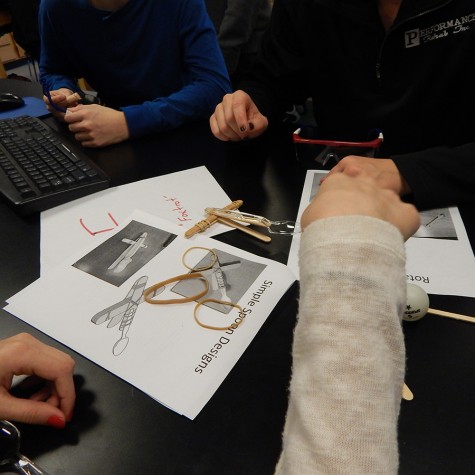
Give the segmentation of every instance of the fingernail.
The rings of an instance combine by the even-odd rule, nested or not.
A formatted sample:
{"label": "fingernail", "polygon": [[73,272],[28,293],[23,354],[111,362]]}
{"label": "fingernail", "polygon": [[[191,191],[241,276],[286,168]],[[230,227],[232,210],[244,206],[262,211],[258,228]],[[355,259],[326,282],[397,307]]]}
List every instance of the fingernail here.
{"label": "fingernail", "polygon": [[254,125],[251,121],[249,124],[249,129],[252,130],[254,129]]}
{"label": "fingernail", "polygon": [[241,126],[240,129],[241,132],[245,132],[246,131],[246,127],[245,126]]}
{"label": "fingernail", "polygon": [[52,427],[61,429],[65,427],[65,420],[62,418],[56,415],[53,415],[49,417],[47,421],[47,425]]}

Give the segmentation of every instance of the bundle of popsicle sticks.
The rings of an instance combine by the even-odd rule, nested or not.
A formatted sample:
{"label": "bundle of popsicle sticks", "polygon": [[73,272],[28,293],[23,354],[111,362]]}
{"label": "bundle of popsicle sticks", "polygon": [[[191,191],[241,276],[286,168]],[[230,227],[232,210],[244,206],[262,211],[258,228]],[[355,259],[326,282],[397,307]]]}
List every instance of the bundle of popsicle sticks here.
{"label": "bundle of popsicle sticks", "polygon": [[[261,233],[247,226],[240,224],[234,220],[213,214],[209,213],[207,217],[197,223],[191,228],[185,232],[184,236],[188,238],[199,232],[203,232],[215,223],[219,222],[228,226],[232,227],[252,236],[264,242],[270,242],[272,237]],[[241,205],[242,207],[243,201],[241,200],[236,200],[221,209],[231,211],[238,210]]]}
{"label": "bundle of popsicle sticks", "polygon": [[301,227],[297,222],[288,220],[271,221],[270,219],[257,215],[240,211],[237,209],[243,204],[242,200],[237,200],[222,208],[216,208],[208,207],[204,209],[208,217],[198,223],[185,233],[185,237],[189,237],[198,232],[202,232],[215,222],[219,222],[239,230],[265,242],[271,242],[271,237],[241,224],[242,222],[253,225],[265,228],[268,233],[273,234],[287,235],[290,236],[301,232]]}

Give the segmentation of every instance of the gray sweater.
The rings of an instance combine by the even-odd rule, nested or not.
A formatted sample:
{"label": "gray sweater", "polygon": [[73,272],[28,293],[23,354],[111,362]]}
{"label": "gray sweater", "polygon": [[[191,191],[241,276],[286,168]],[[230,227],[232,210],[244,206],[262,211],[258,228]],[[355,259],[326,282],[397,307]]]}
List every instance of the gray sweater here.
{"label": "gray sweater", "polygon": [[298,322],[295,330],[293,348],[293,370],[288,411],[283,437],[283,450],[275,474],[313,474],[396,474],[398,467],[397,426],[405,366],[405,351],[401,323],[406,297],[405,255],[403,238],[399,231],[387,222],[364,216],[349,216],[323,219],[307,227],[302,236],[300,252],[301,291]]}

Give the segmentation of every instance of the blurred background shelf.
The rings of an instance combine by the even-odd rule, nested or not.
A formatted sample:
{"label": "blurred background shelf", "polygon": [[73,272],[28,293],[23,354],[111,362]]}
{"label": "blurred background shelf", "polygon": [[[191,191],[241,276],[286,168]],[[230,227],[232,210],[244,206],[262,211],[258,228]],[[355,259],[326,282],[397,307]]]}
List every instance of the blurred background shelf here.
{"label": "blurred background shelf", "polygon": [[13,79],[34,81],[38,81],[38,71],[39,71],[37,62],[25,59],[19,59],[21,60],[11,61],[5,64],[4,65],[5,74],[4,78]]}
{"label": "blurred background shelf", "polygon": [[38,73],[37,62],[39,58],[40,43],[37,24],[38,20],[38,11],[40,0],[0,0],[0,78],[6,78],[11,76],[12,79],[19,79],[19,76],[32,80],[38,80]]}

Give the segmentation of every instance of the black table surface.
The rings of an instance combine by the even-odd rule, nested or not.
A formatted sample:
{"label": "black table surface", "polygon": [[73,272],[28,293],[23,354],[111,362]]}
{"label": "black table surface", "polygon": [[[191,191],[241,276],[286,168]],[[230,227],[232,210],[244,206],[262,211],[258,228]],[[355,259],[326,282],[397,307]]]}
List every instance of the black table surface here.
{"label": "black table surface", "polygon": [[[287,391],[291,368],[291,345],[297,310],[298,286],[297,282],[285,294],[248,348],[200,414],[192,421],[171,411],[129,384],[5,311],[0,309],[0,339],[25,331],[73,356],[76,361],[75,375],[77,400],[73,421],[63,430],[17,423],[22,435],[21,451],[51,474],[220,474],[272,475],[281,447],[281,436],[287,404]],[[475,394],[475,325],[436,316],[428,316],[417,322],[403,322],[408,356],[406,382],[415,395],[414,401],[402,401],[399,429],[401,474],[467,474],[475,472],[475,411],[472,407]],[[289,138],[283,129],[275,130],[260,139],[237,144],[222,143],[213,137],[205,120],[163,136],[159,135],[87,152],[111,177],[116,185],[205,165],[231,199],[243,199],[242,209],[273,218],[293,218],[297,213],[306,171],[297,164]],[[2,202],[0,206],[0,225],[2,232],[0,251],[0,296],[2,302],[39,277],[40,220],[38,215],[22,218]],[[268,245],[235,230],[216,238],[250,252],[286,263],[291,241],[287,236],[276,236]],[[431,307],[475,316],[475,298],[431,295]],[[42,92],[37,84],[13,80],[0,80],[0,91],[37,96]],[[475,240],[474,208],[460,208],[473,248]],[[65,126],[48,117],[44,120],[69,140],[73,140]]]}

